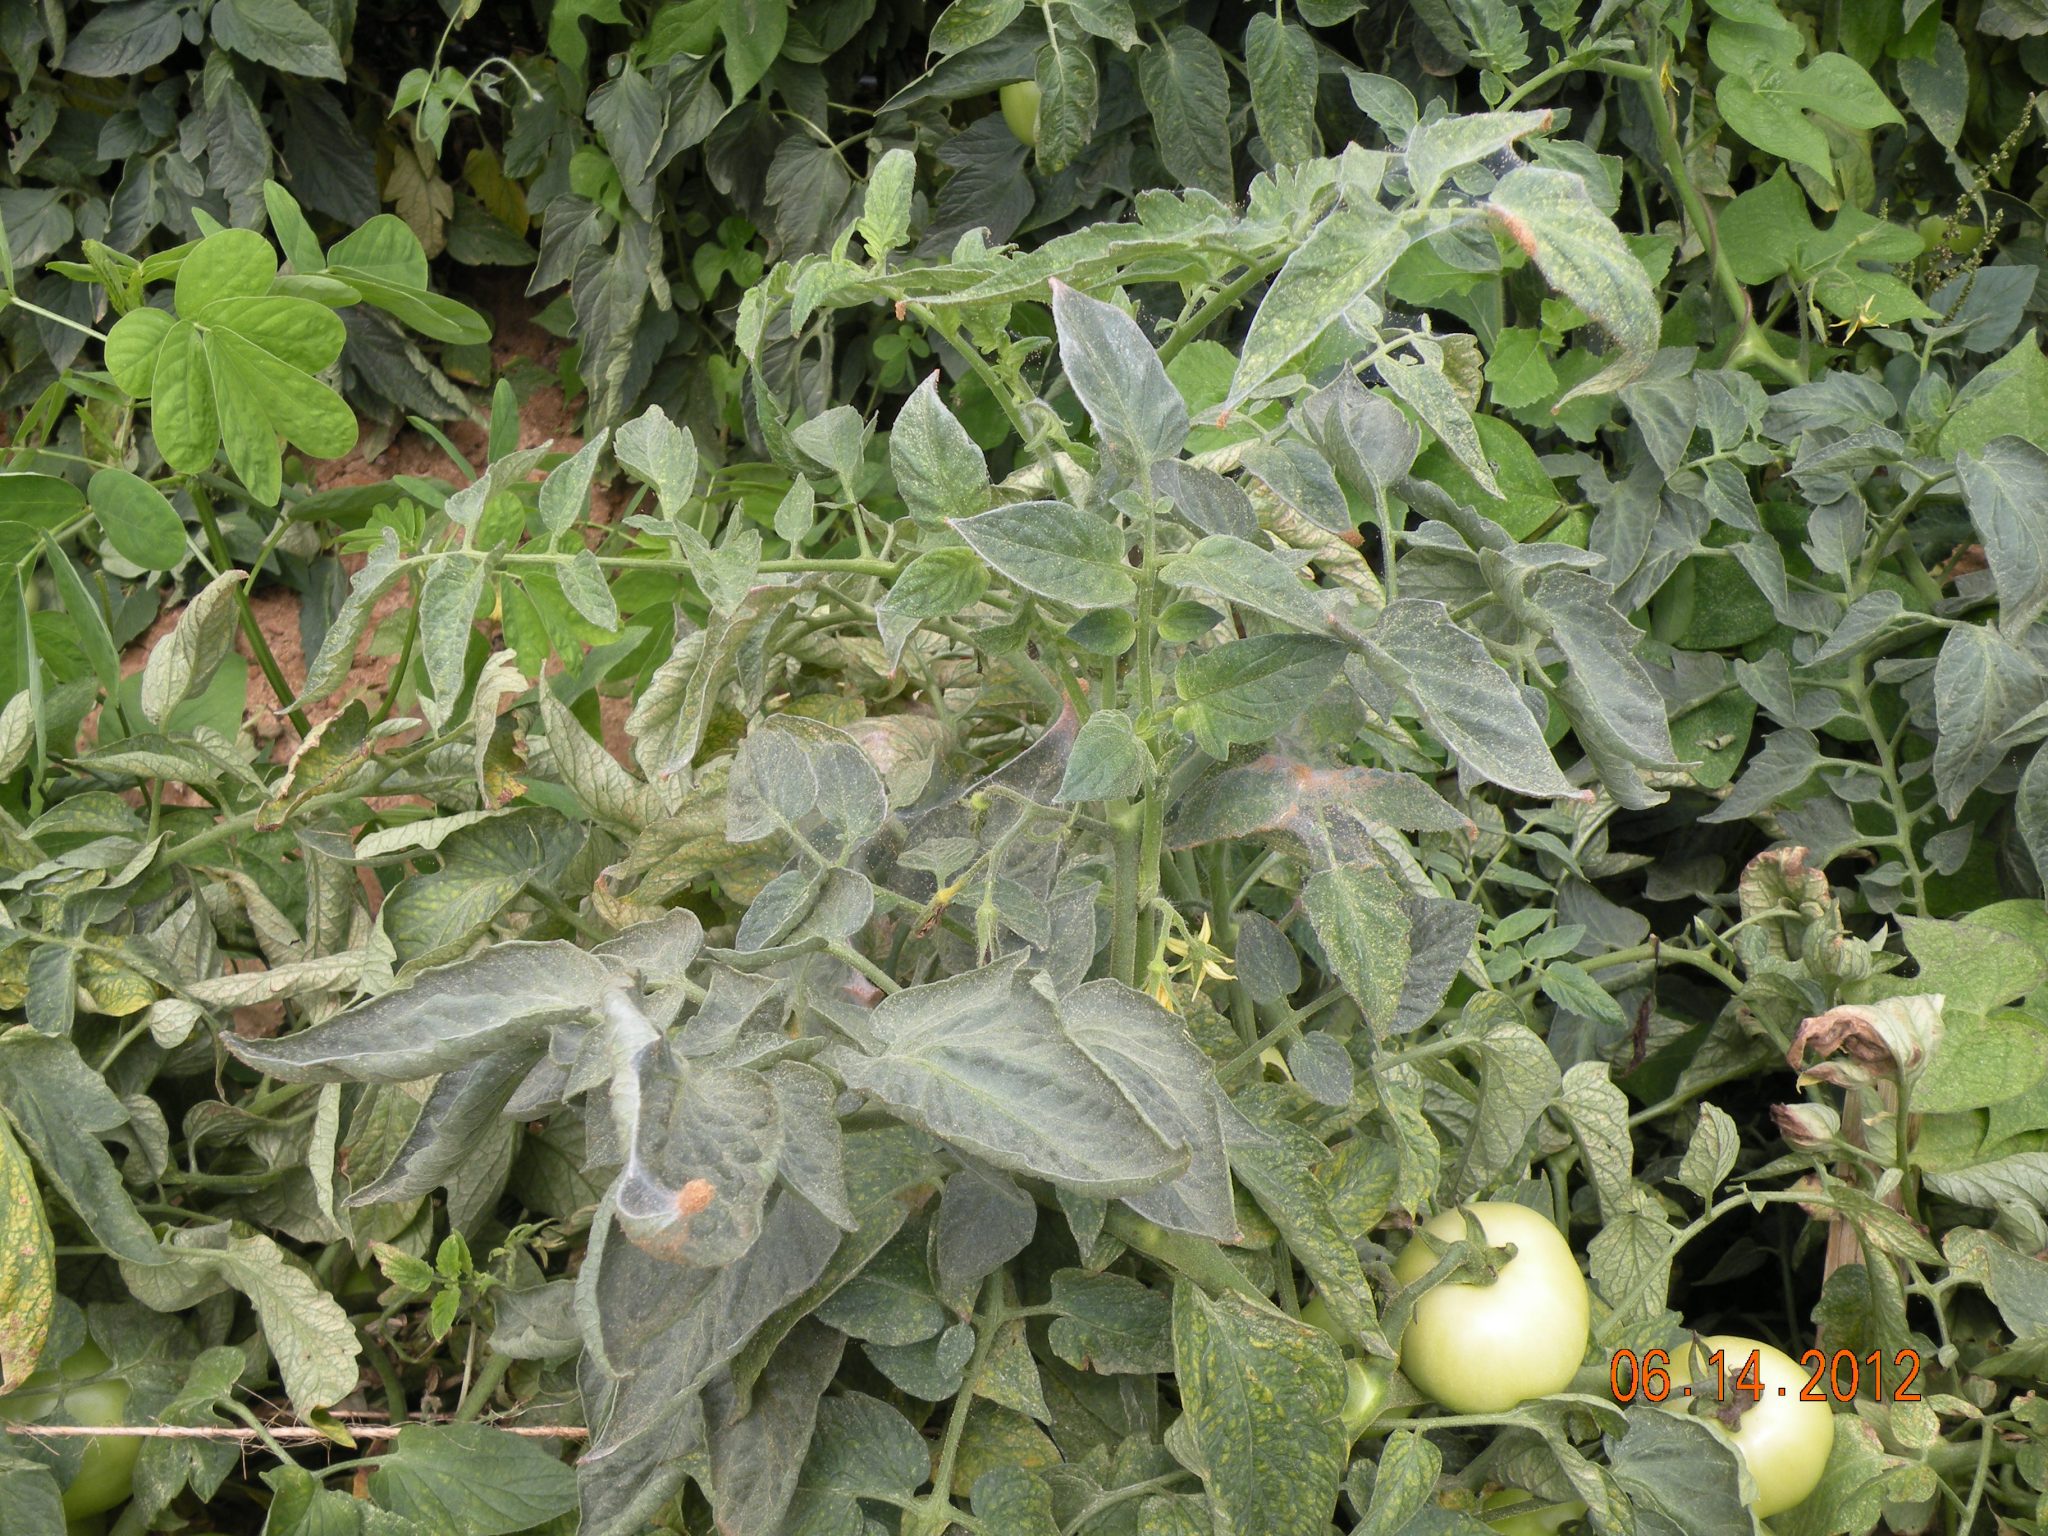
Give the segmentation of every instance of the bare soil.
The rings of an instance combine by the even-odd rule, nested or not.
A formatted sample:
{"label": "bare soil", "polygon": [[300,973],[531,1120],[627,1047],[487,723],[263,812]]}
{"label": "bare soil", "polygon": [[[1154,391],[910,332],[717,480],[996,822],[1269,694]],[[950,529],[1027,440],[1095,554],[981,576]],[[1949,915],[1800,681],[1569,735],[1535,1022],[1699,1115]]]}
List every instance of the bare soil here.
{"label": "bare soil", "polygon": [[[549,443],[562,452],[575,452],[585,441],[576,429],[577,409],[553,380],[564,344],[532,321],[535,308],[512,278],[482,273],[469,299],[493,315],[492,365],[496,377],[524,358],[549,377],[530,389],[519,410],[521,448]],[[366,433],[361,445],[343,457],[315,464],[311,480],[316,490],[375,484],[403,475],[461,481],[463,473],[431,438],[407,425],[379,445],[382,433]],[[307,707],[313,724],[338,714],[354,698],[377,700],[388,684],[396,657],[370,652],[380,623],[409,600],[403,587],[380,600],[345,682],[334,694]],[[249,598],[255,622],[288,683],[295,686],[304,678],[307,660],[301,638],[299,593],[268,583]],[[259,745],[268,746],[272,761],[285,762],[301,740],[267,679],[255,665],[252,648],[238,628],[235,647],[250,663],[247,720]],[[472,417],[437,424],[474,467],[481,468],[487,448],[489,384],[469,390],[476,407]],[[121,660],[125,675],[140,671],[152,647],[176,624],[183,606],[171,606],[129,647]],[[607,746],[623,758],[628,748],[622,727],[632,701],[607,698],[600,701]],[[614,485],[600,484],[593,491],[592,521],[611,522],[622,498]],[[343,560],[352,575],[364,561],[352,554]]]}

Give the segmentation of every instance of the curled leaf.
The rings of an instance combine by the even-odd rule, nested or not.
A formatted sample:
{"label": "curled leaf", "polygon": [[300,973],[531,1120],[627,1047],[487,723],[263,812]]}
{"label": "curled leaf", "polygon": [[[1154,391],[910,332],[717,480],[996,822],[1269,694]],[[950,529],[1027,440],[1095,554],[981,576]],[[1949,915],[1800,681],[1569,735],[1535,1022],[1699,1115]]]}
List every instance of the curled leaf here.
{"label": "curled leaf", "polygon": [[[1790,1064],[1801,1073],[1800,1083],[1822,1082],[1844,1087],[1902,1078],[1910,1082],[1924,1069],[1941,1038],[1944,998],[1936,993],[1892,998],[1866,1004],[1845,1004],[1803,1021],[1787,1053]],[[1818,1060],[1808,1067],[1809,1052]]]}

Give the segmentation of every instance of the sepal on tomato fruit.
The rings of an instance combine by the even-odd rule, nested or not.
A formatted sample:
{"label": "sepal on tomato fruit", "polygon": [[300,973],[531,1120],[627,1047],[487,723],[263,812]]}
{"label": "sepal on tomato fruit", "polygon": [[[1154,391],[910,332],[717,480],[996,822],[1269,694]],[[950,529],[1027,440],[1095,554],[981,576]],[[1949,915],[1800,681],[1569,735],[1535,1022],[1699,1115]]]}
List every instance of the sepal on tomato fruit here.
{"label": "sepal on tomato fruit", "polygon": [[[1804,1396],[1810,1380],[1805,1368],[1785,1353],[1757,1339],[1720,1334],[1699,1339],[1690,1379],[1714,1381],[1711,1353],[1720,1352],[1728,1385],[1720,1409],[1739,1409],[1731,1426],[1722,1420],[1757,1488],[1754,1511],[1760,1518],[1783,1513],[1803,1502],[1821,1482],[1834,1446],[1834,1413],[1828,1402]],[[1672,1412],[1718,1413],[1712,1395],[1687,1399],[1672,1398],[1662,1405]]]}

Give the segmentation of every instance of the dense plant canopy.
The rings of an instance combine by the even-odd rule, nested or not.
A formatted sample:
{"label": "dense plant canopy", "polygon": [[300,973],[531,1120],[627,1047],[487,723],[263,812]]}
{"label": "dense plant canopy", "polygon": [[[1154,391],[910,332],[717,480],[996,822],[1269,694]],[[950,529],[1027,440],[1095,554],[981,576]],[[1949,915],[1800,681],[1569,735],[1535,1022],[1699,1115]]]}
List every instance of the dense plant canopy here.
{"label": "dense plant canopy", "polygon": [[48,0],[0,7],[10,142],[0,192],[0,1434],[0,1531],[805,1536],[1450,1536],[2048,1532],[2048,366],[2039,341],[2048,14],[2033,0],[1280,3],[483,0]]}

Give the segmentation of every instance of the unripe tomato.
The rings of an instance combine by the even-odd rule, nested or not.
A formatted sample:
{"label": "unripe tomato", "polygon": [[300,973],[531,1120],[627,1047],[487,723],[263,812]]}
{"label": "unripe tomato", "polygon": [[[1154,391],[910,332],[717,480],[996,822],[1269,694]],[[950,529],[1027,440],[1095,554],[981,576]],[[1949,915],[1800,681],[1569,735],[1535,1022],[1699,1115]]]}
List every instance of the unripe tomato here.
{"label": "unripe tomato", "polygon": [[[1588,1512],[1584,1502],[1566,1501],[1496,1519],[1488,1518],[1486,1523],[1506,1536],[1553,1536],[1571,1522],[1582,1518]],[[1498,1509],[1528,1502],[1533,1496],[1523,1490],[1508,1488],[1489,1495],[1482,1502],[1482,1510]]]}
{"label": "unripe tomato", "polygon": [[1347,1352],[1356,1348],[1356,1342],[1337,1320],[1319,1292],[1303,1304],[1300,1313],[1301,1321],[1323,1332]]}
{"label": "unripe tomato", "polygon": [[[60,1413],[65,1421],[85,1426],[123,1425],[130,1392],[126,1381],[104,1375],[111,1363],[97,1346],[88,1342],[56,1367],[37,1370],[16,1391],[0,1399],[0,1422],[36,1423]],[[62,1508],[68,1519],[78,1519],[116,1508],[130,1497],[133,1471],[143,1441],[135,1437],[93,1437],[86,1439],[78,1471],[63,1491]]]}
{"label": "unripe tomato", "polygon": [[1020,80],[1003,86],[999,93],[1000,106],[1006,123],[1019,142],[1029,147],[1036,147],[1039,140],[1038,115],[1041,92],[1034,80]]}
{"label": "unripe tomato", "polygon": [[[1730,1433],[1758,1489],[1755,1514],[1766,1518],[1801,1504],[1819,1484],[1831,1453],[1834,1437],[1832,1409],[1826,1401],[1801,1400],[1810,1373],[1781,1351],[1756,1339],[1723,1335],[1705,1337],[1701,1357],[1688,1369],[1673,1361],[1673,1383],[1683,1384],[1688,1378],[1713,1381],[1712,1369],[1705,1356],[1716,1350],[1722,1352],[1725,1399],[1743,1410]],[[1757,1358],[1756,1379],[1762,1394],[1753,1398],[1748,1380],[1736,1384],[1753,1351]],[[1684,1412],[1686,1404],[1675,1392],[1664,1406]]]}
{"label": "unripe tomato", "polygon": [[[1401,1366],[1415,1386],[1443,1407],[1459,1413],[1494,1413],[1565,1388],[1581,1364],[1589,1337],[1590,1307],[1586,1284],[1566,1240],[1546,1218],[1519,1204],[1477,1201],[1465,1207],[1479,1223],[1490,1246],[1513,1244],[1517,1252],[1488,1286],[1453,1281],[1436,1287],[1420,1299],[1400,1342]],[[1405,1286],[1423,1277],[1437,1258],[1418,1236],[1403,1252],[1393,1268],[1396,1279]],[[1461,1211],[1451,1209],[1427,1221],[1421,1230],[1445,1244],[1465,1236]]]}
{"label": "unripe tomato", "polygon": [[1341,1412],[1347,1438],[1353,1442],[1378,1419],[1389,1393],[1392,1368],[1380,1361],[1369,1362],[1355,1358],[1346,1360],[1346,1397]]}

